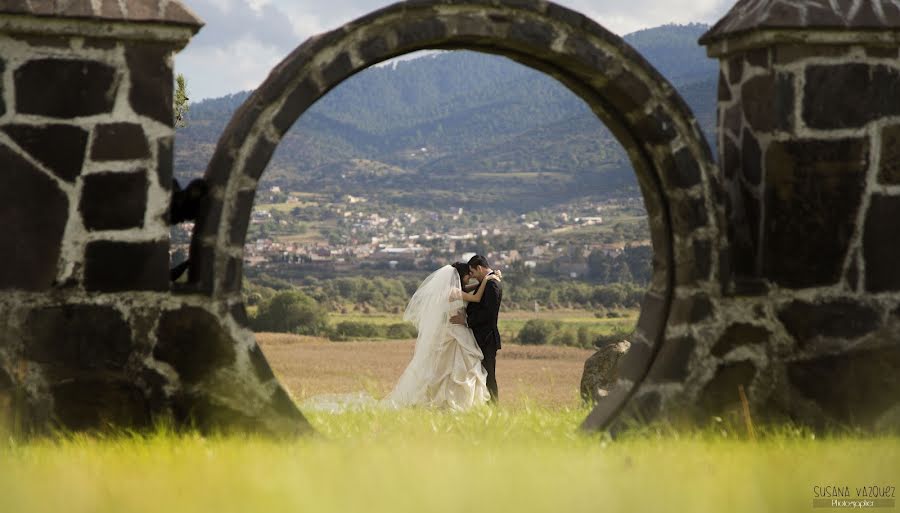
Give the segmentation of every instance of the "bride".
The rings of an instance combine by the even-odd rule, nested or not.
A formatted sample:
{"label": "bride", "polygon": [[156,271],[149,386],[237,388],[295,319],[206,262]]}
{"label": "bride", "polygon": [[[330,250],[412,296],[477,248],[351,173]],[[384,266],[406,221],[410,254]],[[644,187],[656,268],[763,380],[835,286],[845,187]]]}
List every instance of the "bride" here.
{"label": "bride", "polygon": [[456,410],[464,410],[487,402],[490,398],[486,383],[487,374],[481,363],[483,355],[470,328],[449,323],[449,318],[465,307],[465,302],[480,302],[488,279],[501,279],[493,275],[482,281],[474,294],[467,293],[462,284],[468,282],[469,268],[466,263],[456,263],[438,269],[424,280],[409,302],[403,318],[416,326],[418,334],[412,359],[392,391],[382,402],[394,407],[415,406],[419,405]]}
{"label": "bride", "polygon": [[375,406],[394,408],[422,406],[460,411],[489,402],[490,396],[486,383],[487,374],[482,365],[483,355],[470,328],[449,323],[449,318],[461,310],[465,312],[465,302],[480,302],[489,279],[500,280],[499,273],[489,276],[479,284],[473,295],[461,283],[468,283],[470,271],[467,263],[456,263],[439,268],[423,281],[408,303],[403,319],[414,324],[418,331],[413,357],[390,394],[379,402],[366,392],[346,394],[322,394],[309,398],[300,406],[304,409],[337,412],[352,408],[365,408]]}

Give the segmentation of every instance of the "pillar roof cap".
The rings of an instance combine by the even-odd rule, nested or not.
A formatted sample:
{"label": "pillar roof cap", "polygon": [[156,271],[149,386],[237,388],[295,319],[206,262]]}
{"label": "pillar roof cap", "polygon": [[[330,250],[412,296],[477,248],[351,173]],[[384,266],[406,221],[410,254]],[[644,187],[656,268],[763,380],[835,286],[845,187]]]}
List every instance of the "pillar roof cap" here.
{"label": "pillar roof cap", "polygon": [[0,0],[0,15],[26,15],[38,17],[88,20],[99,21],[155,23],[166,25],[178,25],[191,28],[195,33],[204,24],[195,13],[178,0]]}
{"label": "pillar roof cap", "polygon": [[795,29],[818,29],[823,30],[850,29],[856,31],[883,30],[897,31],[900,27],[900,5],[888,0],[739,0],[724,17],[699,39],[700,44],[708,46],[724,39],[730,39],[753,31]]}

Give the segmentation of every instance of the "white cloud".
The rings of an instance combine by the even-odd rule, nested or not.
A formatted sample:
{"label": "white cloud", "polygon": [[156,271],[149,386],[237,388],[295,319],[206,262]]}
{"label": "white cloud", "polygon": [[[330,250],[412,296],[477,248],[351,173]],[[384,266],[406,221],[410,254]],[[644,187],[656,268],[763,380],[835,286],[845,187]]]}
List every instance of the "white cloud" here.
{"label": "white cloud", "polygon": [[[207,24],[185,50],[176,57],[176,70],[186,75],[192,99],[196,100],[224,95],[258,86],[273,66],[309,37],[334,28],[391,3],[386,0],[185,0]],[[734,0],[558,0],[559,4],[584,13],[611,31],[620,35],[668,23],[715,22],[730,8]]]}

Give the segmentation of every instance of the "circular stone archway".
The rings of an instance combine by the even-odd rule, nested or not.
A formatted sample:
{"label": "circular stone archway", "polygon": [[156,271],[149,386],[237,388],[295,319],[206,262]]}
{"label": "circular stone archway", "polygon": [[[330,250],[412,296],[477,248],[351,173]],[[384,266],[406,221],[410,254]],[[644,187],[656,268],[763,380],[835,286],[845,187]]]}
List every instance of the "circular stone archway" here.
{"label": "circular stone archway", "polygon": [[267,79],[237,111],[219,141],[205,175],[211,192],[207,206],[197,222],[191,245],[190,287],[231,309],[241,307],[243,247],[258,182],[281,138],[307,109],[330,90],[359,71],[390,58],[425,49],[464,49],[502,55],[555,77],[586,102],[627,151],[638,178],[649,217],[653,251],[653,277],[642,306],[631,350],[620,364],[620,377],[633,386],[619,387],[593,410],[583,425],[591,429],[605,428],[623,409],[653,367],[684,366],[691,347],[677,347],[678,341],[665,342],[670,310],[677,297],[678,310],[691,312],[693,298],[700,304],[718,289],[724,220],[717,170],[707,143],[686,104],[670,84],[628,44],[587,17],[566,8],[540,0],[413,0],[389,6],[302,44],[273,70]]}

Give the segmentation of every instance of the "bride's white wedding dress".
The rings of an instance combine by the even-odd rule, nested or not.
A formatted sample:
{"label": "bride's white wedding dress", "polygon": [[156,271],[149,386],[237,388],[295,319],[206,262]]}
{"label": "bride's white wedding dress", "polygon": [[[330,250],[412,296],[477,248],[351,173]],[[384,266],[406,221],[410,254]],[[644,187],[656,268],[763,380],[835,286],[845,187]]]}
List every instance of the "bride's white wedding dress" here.
{"label": "bride's white wedding dress", "polygon": [[455,268],[447,264],[426,278],[412,297],[404,314],[404,319],[414,324],[418,331],[413,357],[392,391],[381,401],[376,401],[364,393],[317,396],[305,402],[301,407],[312,409],[336,411],[354,407],[379,406],[393,408],[421,406],[460,411],[487,403],[491,397],[486,385],[487,374],[481,363],[483,355],[470,328],[449,323],[450,316],[464,309],[459,276]]}

